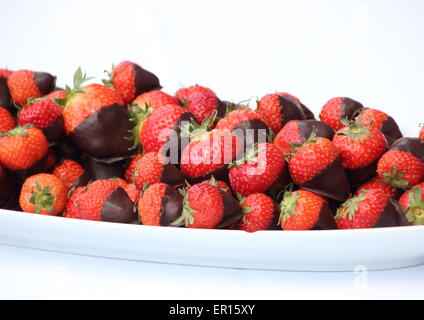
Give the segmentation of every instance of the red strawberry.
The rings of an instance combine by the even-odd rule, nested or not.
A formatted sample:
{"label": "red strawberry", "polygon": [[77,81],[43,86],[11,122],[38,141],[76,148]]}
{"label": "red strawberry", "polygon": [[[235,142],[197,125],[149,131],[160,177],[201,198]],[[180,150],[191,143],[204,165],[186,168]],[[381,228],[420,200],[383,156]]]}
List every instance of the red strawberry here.
{"label": "red strawberry", "polygon": [[292,120],[306,120],[306,117],[299,103],[295,100],[291,98],[284,95],[272,94],[268,94],[263,97],[259,102],[257,108],[257,112],[261,115],[263,119],[273,131],[276,134],[281,130],[286,123]]}
{"label": "red strawberry", "polygon": [[123,97],[125,104],[130,104],[136,97],[145,92],[160,89],[162,88],[158,78],[152,73],[144,69],[137,64],[129,61],[124,61],[113,67],[112,71],[109,75],[110,79],[102,81],[106,84],[112,87]]}
{"label": "red strawberry", "polygon": [[44,170],[45,160],[47,155],[48,147],[47,141],[43,133],[40,129],[29,127],[17,127],[9,131],[0,134],[0,163],[10,170],[14,171],[31,169],[24,174],[32,175],[38,173]]}
{"label": "red strawberry", "polygon": [[419,140],[420,138],[423,142],[424,140],[424,127],[422,127],[419,134]]}
{"label": "red strawberry", "polygon": [[293,191],[289,191],[285,192],[283,200],[281,203],[280,209],[281,215],[280,214],[279,224],[283,230],[309,230],[313,229],[317,230],[322,229],[337,229],[332,213],[329,208],[325,198],[315,193],[304,190]]}
{"label": "red strawberry", "polygon": [[187,107],[188,111],[192,113],[198,123],[201,123],[208,118],[217,116],[221,117],[225,116],[225,108],[215,94],[210,94],[202,92],[194,92],[187,96],[185,100],[184,105]]}
{"label": "red strawberry", "polygon": [[341,121],[341,119],[354,120],[364,108],[362,104],[350,98],[344,97],[337,97],[331,99],[325,104],[321,110],[320,116],[320,120],[332,127],[336,132],[345,126]]}
{"label": "red strawberry", "polygon": [[222,181],[216,180],[214,176],[212,176],[211,179],[206,180],[200,183],[207,184],[209,184],[214,186],[218,188],[222,191],[227,193],[230,195],[232,195],[232,191],[230,187],[229,187],[227,183]]}
{"label": "red strawberry", "polygon": [[0,69],[0,106],[6,109],[11,112],[15,111],[11,100],[10,91],[7,84],[7,80],[10,75],[13,72],[6,69]]}
{"label": "red strawberry", "polygon": [[13,71],[6,69],[0,69],[0,78],[5,78],[7,79],[13,72]]}
{"label": "red strawberry", "polygon": [[390,146],[393,142],[399,139],[403,136],[399,128],[394,119],[387,114],[377,109],[368,108],[363,110],[359,116],[359,121],[364,123],[367,126],[380,130],[386,137]]}
{"label": "red strawberry", "polygon": [[402,195],[399,201],[399,203],[403,209],[406,217],[410,225],[424,225],[424,181],[409,190]]}
{"label": "red strawberry", "polygon": [[56,77],[55,77],[48,73],[42,72],[35,72],[28,70],[20,70],[12,73],[8,78],[8,82],[7,82],[13,102],[17,104],[22,105],[26,104],[29,98],[39,98],[52,92],[55,88],[56,81]]}
{"label": "red strawberry", "polygon": [[87,185],[89,182],[90,178],[88,174],[80,164],[75,161],[68,159],[64,159],[60,164],[56,166],[53,172],[54,175],[61,179],[65,186],[68,190],[73,187],[77,187]]}
{"label": "red strawberry", "polygon": [[171,104],[174,105],[178,105],[179,103],[178,99],[160,90],[154,90],[142,94],[137,97],[133,102],[132,104],[137,105],[142,109],[146,109],[146,107],[153,109],[155,109],[162,106]]}
{"label": "red strawberry", "polygon": [[335,218],[339,229],[357,229],[366,228],[389,227],[405,225],[405,220],[398,208],[382,189],[371,189],[369,190],[364,190],[347,200],[338,210]]}
{"label": "red strawberry", "polygon": [[24,212],[41,214],[44,215],[57,215],[61,214],[66,205],[67,197],[67,190],[62,181],[57,177],[51,174],[46,174],[42,174],[34,175],[25,180],[21,190],[19,203]]}
{"label": "red strawberry", "polygon": [[385,154],[381,158],[378,163],[377,170],[379,176],[384,182],[389,183],[396,188],[407,189],[419,183],[424,180],[424,142],[416,138],[401,138],[395,142]]}
{"label": "red strawberry", "polygon": [[[275,145],[268,143],[262,143],[253,148],[240,160],[238,160],[230,166],[229,176],[232,189],[235,192],[245,196],[256,193],[263,193],[270,189],[275,183],[280,181],[286,167],[286,163],[283,155]],[[285,186],[281,186],[281,189]]]}
{"label": "red strawberry", "polygon": [[395,198],[398,193],[396,188],[394,188],[391,184],[384,182],[380,177],[376,176],[370,180],[359,187],[356,193],[357,194],[363,190],[378,189],[384,191],[389,198]]}
{"label": "red strawberry", "polygon": [[316,138],[314,133],[302,146],[296,148],[293,156],[289,156],[289,169],[293,182],[308,190],[318,193],[335,200],[342,201],[346,200],[350,193],[350,186],[345,171],[343,167],[340,153],[331,141],[325,138],[320,137]]}
{"label": "red strawberry", "polygon": [[279,213],[278,208],[275,202],[268,196],[264,194],[259,193],[249,195],[245,198],[241,197],[241,203],[243,214],[243,218],[238,224],[237,229],[252,233],[257,231],[268,230],[276,229],[276,221]]}
{"label": "red strawberry", "polygon": [[58,89],[45,96],[46,99],[50,99],[56,102],[56,98],[57,99],[61,100],[66,99],[67,94],[66,94],[65,90]]}
{"label": "red strawberry", "polygon": [[80,198],[84,195],[86,191],[86,187],[84,186],[80,186],[82,187],[78,187],[74,190],[72,192],[69,197],[64,210],[63,217],[74,219],[80,219]]}
{"label": "red strawberry", "polygon": [[178,91],[175,95],[175,96],[180,102],[184,104],[187,99],[191,94],[200,92],[211,95],[216,95],[214,91],[206,87],[199,85],[195,85],[187,88],[183,88]]}
{"label": "red strawberry", "polygon": [[[83,188],[83,191],[78,191],[76,199],[72,199],[74,209],[76,206],[79,210],[76,218],[86,220],[101,221],[123,223],[132,223],[137,219],[133,210],[133,203],[124,189],[119,184],[117,181],[109,180],[98,180]],[[75,211],[71,210],[71,215]]]}
{"label": "red strawberry", "polygon": [[41,129],[50,143],[59,143],[64,134],[64,121],[61,108],[51,99],[33,100],[29,99],[29,104],[19,111],[18,116],[18,123],[22,126],[29,124],[33,124],[37,128]]}
{"label": "red strawberry", "polygon": [[66,87],[67,99],[60,101],[64,106],[63,113],[66,134],[73,144],[92,157],[109,161],[126,158],[132,154],[131,147],[131,142],[127,138],[133,126],[130,120],[128,109],[124,105],[122,98],[117,92],[103,85],[97,84],[93,84],[83,87],[82,84],[88,80],[79,67],[74,76],[74,89]]}
{"label": "red strawberry", "polygon": [[302,144],[309,138],[312,132],[315,132],[316,136],[326,138],[332,140],[334,135],[334,131],[331,127],[324,123],[320,121],[312,120],[292,120],[287,123],[278,134],[274,137],[274,143],[280,150],[284,155],[289,155],[292,151],[292,147],[297,145]]}
{"label": "red strawberry", "polygon": [[11,113],[7,110],[3,108],[0,107],[0,133],[4,133],[3,132],[12,130],[15,127],[16,123],[15,119]]}

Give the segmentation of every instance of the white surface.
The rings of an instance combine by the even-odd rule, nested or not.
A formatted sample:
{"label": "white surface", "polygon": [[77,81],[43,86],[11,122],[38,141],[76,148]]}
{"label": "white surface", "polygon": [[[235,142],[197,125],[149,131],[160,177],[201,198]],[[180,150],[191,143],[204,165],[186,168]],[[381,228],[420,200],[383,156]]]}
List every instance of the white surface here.
{"label": "white surface", "polygon": [[[296,95],[316,113],[329,98],[344,95],[357,99],[366,105],[380,108],[393,116],[403,128],[418,128],[418,122],[424,122],[422,110],[424,38],[424,2],[420,0],[368,0],[232,1],[150,1],[39,0],[0,0],[0,24],[1,34],[0,67],[23,68],[50,72],[58,76],[58,85],[70,84],[75,69],[81,65],[89,75],[103,76],[102,72],[112,64],[127,59],[140,63],[160,76],[166,91],[173,93],[180,85],[203,84],[211,87],[224,99],[242,100],[276,91],[286,91]],[[354,273],[297,273],[216,269],[164,265],[83,257],[0,246],[0,293],[3,298],[282,298],[422,298],[424,267],[368,273],[368,285],[362,286],[364,278]]]}

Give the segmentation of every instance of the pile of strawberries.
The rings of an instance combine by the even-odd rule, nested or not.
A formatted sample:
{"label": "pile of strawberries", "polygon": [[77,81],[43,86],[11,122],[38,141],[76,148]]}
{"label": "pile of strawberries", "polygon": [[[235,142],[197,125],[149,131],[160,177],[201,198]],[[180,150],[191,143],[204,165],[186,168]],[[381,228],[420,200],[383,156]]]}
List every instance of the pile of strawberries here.
{"label": "pile of strawberries", "polygon": [[56,77],[44,72],[0,70],[0,208],[77,219],[158,226],[212,229],[236,229],[251,232],[263,230],[313,230],[391,227],[424,224],[424,127],[417,137],[404,137],[394,119],[382,111],[365,107],[357,101],[344,97],[333,98],[322,107],[319,119],[295,96],[283,92],[268,94],[256,102],[256,107],[222,100],[209,88],[198,85],[180,89],[174,96],[164,92],[157,76],[135,63],[125,61],[112,68],[103,83],[86,84],[90,79],[79,68],[75,73],[72,86],[56,88]]}

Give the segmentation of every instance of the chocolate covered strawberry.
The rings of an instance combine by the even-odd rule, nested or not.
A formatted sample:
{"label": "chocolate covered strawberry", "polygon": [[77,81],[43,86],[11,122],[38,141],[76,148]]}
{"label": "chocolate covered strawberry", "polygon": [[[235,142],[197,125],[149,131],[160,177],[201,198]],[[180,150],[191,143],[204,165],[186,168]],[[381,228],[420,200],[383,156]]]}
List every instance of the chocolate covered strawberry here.
{"label": "chocolate covered strawberry", "polygon": [[61,179],[65,186],[68,190],[74,187],[84,186],[88,184],[90,180],[90,176],[80,164],[75,161],[68,159],[64,159],[54,168],[53,173],[56,176]]}
{"label": "chocolate covered strawberry", "polygon": [[339,229],[352,229],[373,228],[388,227],[403,226],[407,224],[407,222],[402,213],[398,205],[394,200],[390,199],[384,191],[379,189],[371,189],[369,190],[363,190],[353,197],[349,198],[338,210],[335,218]]}
{"label": "chocolate covered strawberry", "polygon": [[4,108],[11,112],[15,112],[11,98],[9,89],[7,85],[7,80],[10,75],[13,72],[7,69],[0,69],[0,107]]}
{"label": "chocolate covered strawberry", "polygon": [[274,144],[266,143],[262,143],[254,147],[240,159],[230,165],[229,177],[231,185],[233,191],[243,196],[247,196],[254,193],[266,193],[273,197],[277,196],[279,192],[285,188],[290,182],[288,175],[287,165],[284,156]]}
{"label": "chocolate covered strawberry", "polygon": [[74,88],[66,88],[67,98],[59,102],[64,105],[63,114],[64,118],[65,130],[68,138],[73,144],[92,157],[99,160],[109,162],[127,158],[132,154],[131,143],[128,138],[129,132],[133,127],[130,119],[128,110],[119,94],[115,91],[106,86],[98,84],[93,84],[86,86],[82,86],[88,79],[79,68],[74,75]]}
{"label": "chocolate covered strawberry", "polygon": [[162,106],[171,104],[174,105],[179,105],[178,99],[160,90],[154,90],[142,94],[137,97],[132,103],[132,105],[137,105],[141,108],[144,109],[148,108],[155,109]]}
{"label": "chocolate covered strawberry", "polygon": [[302,145],[294,149],[293,155],[288,156],[289,162],[289,171],[294,183],[308,190],[338,201],[345,201],[348,197],[350,193],[350,187],[347,176],[342,164],[342,158],[340,153],[333,143],[328,138],[316,137],[313,133],[310,138]]}
{"label": "chocolate covered strawberry", "polygon": [[263,97],[259,102],[257,108],[257,112],[261,115],[263,119],[273,131],[275,135],[281,130],[286,123],[292,120],[306,120],[306,117],[299,103],[294,99],[286,95],[272,94],[268,94]]}
{"label": "chocolate covered strawberry", "polygon": [[322,196],[306,190],[300,190],[296,191],[285,191],[280,207],[280,211],[279,224],[283,230],[316,230],[337,229],[333,214],[329,208],[327,200]]}
{"label": "chocolate covered strawberry", "polygon": [[364,108],[364,106],[359,102],[350,98],[346,97],[337,97],[331,99],[325,104],[321,110],[320,116],[320,120],[332,127],[336,132],[345,126],[341,121],[341,119],[353,120],[357,117]]}
{"label": "chocolate covered strawberry", "polygon": [[378,189],[379,189],[386,193],[387,196],[391,198],[396,198],[398,194],[398,189],[397,189],[390,184],[391,183],[384,182],[384,180],[377,176],[375,176],[367,182],[361,185],[357,190],[356,194],[357,194],[363,190]]}
{"label": "chocolate covered strawberry", "polygon": [[400,204],[404,212],[405,216],[408,221],[409,225],[424,225],[424,181],[409,190],[403,194],[399,200],[399,204]]}
{"label": "chocolate covered strawberry", "polygon": [[231,189],[226,182],[222,181],[216,180],[214,176],[211,177],[211,178],[200,183],[205,184],[209,184],[214,186],[218,188],[222,191],[227,193],[230,195],[232,195],[232,191]]}
{"label": "chocolate covered strawberry", "polygon": [[102,82],[107,85],[115,89],[122,97],[125,104],[130,104],[136,97],[145,92],[160,89],[162,88],[159,80],[156,75],[135,63],[128,61],[124,61],[116,66],[113,66],[112,70],[109,74],[109,79]]}
{"label": "chocolate covered strawberry", "polygon": [[0,133],[11,130],[15,127],[16,123],[16,121],[14,117],[7,109],[1,108],[0,109]]}
{"label": "chocolate covered strawberry", "polygon": [[19,202],[23,211],[29,213],[35,213],[45,215],[60,215],[65,207],[67,200],[67,189],[64,185],[61,179],[60,179],[54,175],[42,173],[37,175],[32,176],[26,179],[21,189]]}
{"label": "chocolate covered strawberry", "polygon": [[208,118],[215,116],[218,118],[224,117],[226,112],[226,108],[217,97],[216,95],[202,92],[195,92],[190,94],[185,98],[184,103],[189,112],[191,112],[199,124]]}
{"label": "chocolate covered strawberry", "polygon": [[376,174],[377,165],[378,161],[388,148],[388,144],[384,135],[377,129],[366,126],[361,121],[350,121],[346,119],[342,119],[342,123],[344,123],[345,127],[336,132],[336,134],[333,139],[334,144],[341,154],[343,167],[346,169],[350,181],[357,183],[362,183],[368,180]]}
{"label": "chocolate covered strawberry", "polygon": [[295,101],[294,102],[299,104],[304,114],[305,114],[306,120],[315,120],[315,116],[311,110],[303,104],[299,98],[289,93],[283,92],[278,92],[277,95],[286,97],[286,99],[290,99]]}
{"label": "chocolate covered strawberry", "polygon": [[246,197],[240,197],[240,201],[243,213],[243,218],[238,222],[237,229],[252,233],[254,232],[266,230],[275,230],[277,226],[277,221],[279,214],[279,209],[277,203],[272,199],[268,196],[262,193],[256,193],[250,195]]}
{"label": "chocolate covered strawberry", "polygon": [[417,138],[402,138],[393,143],[390,148],[380,159],[377,166],[377,171],[379,176],[384,182],[389,183],[396,188],[407,189],[423,181],[424,179],[424,142]]}
{"label": "chocolate covered strawberry", "polygon": [[12,100],[15,104],[22,105],[26,104],[29,98],[39,98],[52,92],[55,88],[56,82],[56,78],[50,74],[45,72],[35,72],[28,70],[20,70],[14,72],[8,77],[7,84],[10,91],[11,96]]}
{"label": "chocolate covered strawberry", "polygon": [[43,131],[49,143],[56,144],[60,142],[64,135],[64,120],[61,108],[51,99],[36,99],[34,100],[30,99],[28,104],[21,109],[18,114],[18,123],[22,126],[29,124],[31,124]]}
{"label": "chocolate covered strawberry", "polygon": [[395,141],[403,137],[403,136],[397,124],[394,119],[384,112],[376,109],[370,108],[365,108],[361,113],[358,118],[361,123],[362,121],[365,125],[379,130],[385,135],[388,142],[389,146]]}
{"label": "chocolate covered strawberry", "polygon": [[323,122],[315,120],[292,120],[287,123],[282,129],[275,137],[273,143],[278,147],[281,152],[285,155],[292,153],[292,147],[304,143],[310,136],[314,131],[317,137],[323,137],[332,140],[334,135],[334,130],[329,126]]}

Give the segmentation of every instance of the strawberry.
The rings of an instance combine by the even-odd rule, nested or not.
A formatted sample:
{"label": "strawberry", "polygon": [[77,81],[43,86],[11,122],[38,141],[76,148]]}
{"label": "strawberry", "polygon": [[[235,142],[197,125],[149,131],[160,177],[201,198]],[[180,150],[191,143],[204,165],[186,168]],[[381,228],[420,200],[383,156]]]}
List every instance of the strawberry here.
{"label": "strawberry", "polygon": [[423,181],[424,179],[424,142],[416,138],[402,138],[393,143],[389,150],[382,156],[378,163],[377,168],[378,175],[384,182],[389,183],[396,188],[407,189]]}
{"label": "strawberry", "polygon": [[47,174],[41,173],[27,178],[24,183],[21,190],[19,202],[21,207],[24,212],[41,214],[44,215],[60,215],[65,207],[67,200],[67,190],[61,179],[51,174]]}
{"label": "strawberry", "polygon": [[283,230],[310,230],[335,229],[337,228],[331,211],[328,206],[327,200],[322,196],[312,192],[304,190],[299,190],[297,191],[286,191],[280,206],[280,213],[279,224]]}
{"label": "strawberry", "polygon": [[78,187],[74,190],[69,190],[71,191],[67,201],[63,215],[63,217],[67,218],[76,219],[80,219],[80,200],[83,196],[86,190],[86,186],[81,186],[79,187]]}
{"label": "strawberry", "polygon": [[29,98],[39,98],[52,92],[55,88],[56,81],[56,77],[55,77],[48,73],[42,72],[35,72],[28,70],[20,70],[12,73],[8,78],[7,82],[10,92],[12,99],[15,104],[22,105],[26,104]]}
{"label": "strawberry", "polygon": [[13,72],[6,69],[0,69],[0,107],[2,107],[6,109],[11,112],[13,112],[17,109],[14,108],[11,100],[10,91],[7,85],[7,80],[10,75]]}
{"label": "strawberry", "polygon": [[90,156],[97,159],[110,162],[127,158],[133,153],[130,149],[132,144],[127,138],[133,126],[130,120],[128,109],[124,105],[124,101],[118,93],[104,85],[94,84],[82,87],[83,84],[90,79],[85,76],[79,68],[74,75],[74,89],[67,86],[65,90],[67,95],[66,99],[56,99],[57,102],[64,106],[63,112],[66,135],[72,143]]}
{"label": "strawberry", "polygon": [[275,137],[273,142],[281,152],[285,155],[289,155],[292,151],[292,147],[297,145],[302,144],[307,140],[314,130],[317,137],[323,137],[332,140],[334,134],[334,130],[329,126],[323,122],[314,120],[292,120],[287,123],[282,129]]}
{"label": "strawberry", "polygon": [[420,140],[424,141],[424,127],[422,127],[419,134],[419,138]]}
{"label": "strawberry", "polygon": [[342,163],[351,181],[362,183],[368,180],[376,174],[377,164],[378,161],[388,148],[388,144],[384,135],[377,129],[371,128],[358,121],[350,121],[346,119],[341,120],[346,126],[337,132],[333,139],[333,143],[342,155]]}
{"label": "strawberry", "polygon": [[15,126],[16,125],[16,121],[12,114],[6,109],[2,108],[0,108],[0,133],[1,133],[12,130]]}
{"label": "strawberry", "polygon": [[62,100],[66,99],[67,95],[65,91],[66,90],[58,89],[54,91],[45,96],[46,99],[52,99],[55,103],[57,98],[59,101]]}
{"label": "strawberry", "polygon": [[320,116],[320,120],[332,127],[336,132],[345,126],[340,120],[343,119],[352,120],[357,117],[364,108],[362,104],[350,98],[344,97],[337,97],[331,99],[325,104],[321,110]]}
{"label": "strawberry", "polygon": [[293,95],[285,92],[278,92],[277,95],[282,96],[289,100],[294,100],[294,104],[295,103],[299,104],[304,114],[305,114],[306,120],[315,120],[315,116],[311,110],[302,103],[300,99]]}
{"label": "strawberry", "polygon": [[83,167],[75,161],[69,159],[65,159],[53,169],[53,174],[61,179],[67,189],[69,190],[74,187],[84,186],[89,183],[90,177]]}
{"label": "strawberry", "polygon": [[13,71],[6,69],[4,69],[0,68],[0,78],[5,78],[7,79],[13,72]]}
{"label": "strawberry", "polygon": [[339,229],[355,229],[370,228],[389,227],[406,225],[406,221],[399,209],[397,204],[387,196],[386,192],[380,189],[371,189],[369,190],[363,190],[353,197],[349,198],[338,210],[335,218]]}
{"label": "strawberry", "polygon": [[299,185],[303,188],[308,190],[325,196],[338,201],[345,201],[350,193],[350,186],[344,168],[343,168],[341,155],[339,151],[329,139],[318,137],[313,133],[304,144],[295,148],[294,154],[288,156],[289,162],[289,171],[294,183]]}
{"label": "strawberry", "polygon": [[361,123],[362,121],[365,125],[379,130],[385,135],[388,142],[389,146],[395,141],[403,137],[403,136],[399,128],[394,119],[387,114],[379,110],[370,108],[365,108],[361,113],[358,118]]}
{"label": "strawberry", "polygon": [[28,173],[34,174],[39,173],[44,170],[45,159],[47,155],[48,147],[47,140],[40,129],[31,127],[21,127],[19,126],[11,130],[0,134],[0,163],[10,170],[14,171],[31,169]]}
{"label": "strawberry", "polygon": [[[124,223],[133,223],[137,218],[133,210],[133,203],[125,190],[121,187],[117,181],[111,180],[97,180],[84,187],[82,191],[78,188],[74,191],[77,191],[75,198],[71,195],[72,206],[69,215],[73,216],[78,219],[87,220],[111,222]],[[78,212],[75,217],[76,210],[74,208],[78,208]]]}
{"label": "strawberry", "polygon": [[127,169],[125,175],[128,181],[135,184],[139,190],[144,189],[146,186],[161,182],[174,186],[184,184],[185,178],[179,169],[174,164],[166,164],[164,156],[156,152],[151,152],[138,157],[134,158]]}
{"label": "strawberry", "polygon": [[162,88],[158,78],[152,73],[144,69],[137,64],[129,61],[123,61],[115,67],[114,65],[111,73],[108,73],[110,79],[102,81],[107,85],[115,89],[123,98],[125,104],[129,104],[133,102],[136,97],[145,92],[160,89]]}
{"label": "strawberry", "polygon": [[203,93],[216,96],[215,92],[209,88],[197,84],[195,85],[187,88],[183,88],[177,91],[175,95],[176,98],[184,105],[187,99],[191,94],[200,92]]}
{"label": "strawberry", "polygon": [[[266,193],[275,183],[279,183],[287,166],[283,155],[275,145],[268,143],[263,143],[253,147],[250,151],[246,153],[244,157],[230,165],[229,178],[233,191],[243,196],[247,196],[256,193]],[[286,186],[281,186],[280,190]]]}
{"label": "strawberry", "polygon": [[230,187],[229,187],[227,183],[222,181],[216,180],[214,176],[211,177],[211,178],[200,183],[205,184],[209,184],[214,186],[218,188],[222,191],[227,193],[230,195],[232,195],[232,191]]}
{"label": "strawberry", "polygon": [[399,200],[399,204],[400,204],[404,212],[405,216],[408,221],[409,225],[424,225],[424,182],[423,182],[406,191]]}
{"label": "strawberry", "polygon": [[357,190],[356,194],[357,194],[363,190],[378,189],[384,191],[389,198],[395,198],[398,194],[398,192],[396,188],[394,188],[391,184],[384,182],[380,177],[376,176],[372,178],[372,179],[365,183],[360,186]]}
{"label": "strawberry", "polygon": [[225,108],[215,94],[206,93],[202,92],[195,92],[188,95],[185,99],[184,104],[187,108],[189,112],[191,112],[198,123],[201,123],[208,118],[215,116],[220,118],[225,116],[226,109]]}
{"label": "strawberry", "polygon": [[138,96],[132,103],[133,105],[137,105],[141,108],[144,109],[148,108],[155,109],[162,106],[171,104],[174,105],[179,105],[178,99],[160,90],[155,90],[146,92]]}
{"label": "strawberry", "polygon": [[295,100],[285,95],[272,94],[268,94],[263,97],[259,102],[257,108],[257,112],[261,115],[263,119],[273,131],[275,135],[281,130],[286,123],[292,120],[306,120],[306,117],[299,103]]}
{"label": "strawberry", "polygon": [[243,218],[239,222],[236,229],[245,231],[251,233],[264,230],[271,230],[276,229],[277,219],[279,212],[277,204],[268,196],[264,194],[260,193],[256,193],[248,196],[246,198],[240,197],[240,201],[243,213]]}
{"label": "strawberry", "polygon": [[29,124],[32,124],[43,131],[49,143],[59,143],[64,135],[64,121],[61,108],[51,99],[33,100],[29,99],[29,103],[20,110],[18,114],[18,124],[22,126]]}

